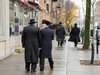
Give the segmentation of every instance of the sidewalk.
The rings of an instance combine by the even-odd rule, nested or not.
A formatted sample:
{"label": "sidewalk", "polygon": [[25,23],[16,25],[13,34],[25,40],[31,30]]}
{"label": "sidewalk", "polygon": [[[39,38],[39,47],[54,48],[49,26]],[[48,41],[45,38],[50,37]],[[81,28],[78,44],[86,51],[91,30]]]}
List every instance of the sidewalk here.
{"label": "sidewalk", "polygon": [[[83,65],[83,67],[80,63],[80,60],[91,60],[91,51],[77,51],[76,48],[75,48],[73,43],[69,42],[68,43],[68,70],[67,75],[100,75],[100,66],[87,66]],[[94,60],[100,60],[100,51],[98,56],[96,53],[96,52],[95,50],[95,54],[94,58],[95,56]],[[82,48],[82,45],[78,44],[78,48]]]}
{"label": "sidewalk", "polygon": [[43,72],[38,71],[40,70],[39,67],[39,63],[37,66],[37,72],[35,73],[26,72],[25,69],[24,56],[24,52],[14,55],[10,57],[6,57],[8,58],[2,60],[1,62],[0,60],[0,75],[66,75],[67,67],[67,53],[68,45],[67,47],[68,43],[67,45],[68,41],[67,43],[62,46],[64,47],[58,47],[56,40],[54,40],[53,43],[53,49],[51,50],[53,50],[52,54],[53,52],[54,67],[53,71],[50,70],[49,64],[47,58],[45,61],[45,68]]}
{"label": "sidewalk", "polygon": [[[56,40],[53,41],[53,49],[51,50],[53,50],[52,54],[53,52],[54,68],[51,72],[47,58],[45,61],[45,70],[42,72],[38,71],[40,70],[39,67],[39,63],[37,66],[37,72],[35,73],[26,72],[25,69],[24,56],[24,52],[23,52],[19,54],[17,54],[2,60],[1,62],[0,60],[0,75],[100,75],[100,66],[87,66],[83,65],[83,67],[80,63],[80,60],[90,60],[91,58],[91,51],[77,51],[75,47],[74,48],[74,43],[66,41],[67,42],[63,44],[63,47],[59,47],[58,48]],[[99,51],[99,55],[96,55],[95,53],[95,60],[100,60],[100,53]],[[78,44],[78,47],[82,47],[82,45]],[[68,37],[65,38],[68,40]]]}

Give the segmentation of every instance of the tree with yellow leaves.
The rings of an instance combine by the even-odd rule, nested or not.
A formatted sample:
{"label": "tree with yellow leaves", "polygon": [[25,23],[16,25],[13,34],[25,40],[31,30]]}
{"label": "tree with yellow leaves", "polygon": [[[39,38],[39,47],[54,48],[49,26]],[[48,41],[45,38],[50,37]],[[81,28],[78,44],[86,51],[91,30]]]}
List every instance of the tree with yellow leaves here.
{"label": "tree with yellow leaves", "polygon": [[76,15],[75,11],[76,7],[76,4],[75,6],[73,2],[68,0],[67,2],[66,0],[66,2],[65,6],[66,4],[65,9],[67,10],[62,9],[61,13],[62,19],[62,23],[63,21],[64,25],[68,25],[65,23],[69,22],[69,25],[72,25],[74,23],[74,19],[73,19]]}

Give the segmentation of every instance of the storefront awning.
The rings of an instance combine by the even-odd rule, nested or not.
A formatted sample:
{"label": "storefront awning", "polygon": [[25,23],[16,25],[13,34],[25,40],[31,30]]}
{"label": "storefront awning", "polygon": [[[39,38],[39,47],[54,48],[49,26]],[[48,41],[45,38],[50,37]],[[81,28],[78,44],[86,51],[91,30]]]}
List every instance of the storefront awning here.
{"label": "storefront awning", "polygon": [[25,0],[19,0],[22,2],[26,4],[27,6],[28,4],[29,3]]}
{"label": "storefront awning", "polygon": [[34,6],[38,9],[45,12],[47,15],[48,13],[48,11],[39,4],[35,2],[28,1],[28,3],[29,3]]}

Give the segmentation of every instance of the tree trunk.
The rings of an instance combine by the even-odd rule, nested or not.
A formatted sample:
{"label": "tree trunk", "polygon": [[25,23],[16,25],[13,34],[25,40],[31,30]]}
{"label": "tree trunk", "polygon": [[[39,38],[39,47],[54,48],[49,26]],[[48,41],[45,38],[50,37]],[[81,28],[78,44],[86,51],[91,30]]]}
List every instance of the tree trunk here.
{"label": "tree trunk", "polygon": [[91,0],[86,0],[86,12],[85,25],[85,29],[84,42],[83,48],[85,49],[89,49],[90,37],[90,33],[89,35],[90,31],[90,25],[91,13]]}

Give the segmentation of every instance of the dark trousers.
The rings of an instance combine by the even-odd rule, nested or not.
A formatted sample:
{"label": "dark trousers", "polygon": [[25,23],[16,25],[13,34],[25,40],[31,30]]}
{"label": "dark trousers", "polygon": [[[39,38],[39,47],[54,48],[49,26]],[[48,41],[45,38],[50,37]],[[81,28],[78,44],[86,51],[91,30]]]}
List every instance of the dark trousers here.
{"label": "dark trousers", "polygon": [[76,38],[74,42],[75,46],[77,46],[78,42],[77,43]]}
{"label": "dark trousers", "polygon": [[[44,70],[44,65],[45,63],[44,59],[46,58],[40,58],[40,69]],[[48,58],[49,64],[51,69],[52,67],[53,69],[53,62],[52,58]]]}
{"label": "dark trousers", "polygon": [[74,42],[75,46],[77,46],[78,42]]}
{"label": "dark trousers", "polygon": [[63,41],[58,41],[58,46],[61,45],[62,47]]}
{"label": "dark trousers", "polygon": [[35,71],[37,66],[37,64],[35,63],[26,63],[26,68],[29,69],[30,69],[30,64],[31,66],[31,70]]}

